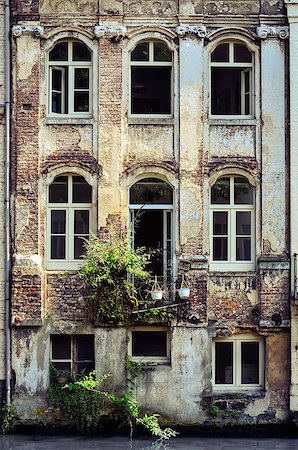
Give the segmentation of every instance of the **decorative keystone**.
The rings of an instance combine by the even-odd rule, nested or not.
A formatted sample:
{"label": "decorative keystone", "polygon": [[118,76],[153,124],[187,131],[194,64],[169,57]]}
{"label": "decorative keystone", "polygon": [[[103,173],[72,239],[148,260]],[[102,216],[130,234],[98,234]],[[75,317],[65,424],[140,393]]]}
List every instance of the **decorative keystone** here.
{"label": "decorative keystone", "polygon": [[259,26],[261,27],[257,27],[257,36],[262,39],[266,39],[267,37],[271,37],[283,39],[287,39],[289,36],[289,27],[285,26],[275,26],[277,27],[271,26]]}
{"label": "decorative keystone", "polygon": [[101,25],[95,26],[94,31],[95,36],[98,38],[105,37],[109,37],[113,39],[117,42],[126,35],[127,30],[125,26],[119,25],[110,25],[106,24],[108,25]]}
{"label": "decorative keystone", "polygon": [[23,34],[33,34],[34,36],[39,38],[44,36],[44,27],[42,26],[30,26],[32,25],[24,26],[17,25],[12,27],[12,35],[15,37],[19,37]]}
{"label": "decorative keystone", "polygon": [[176,27],[175,31],[179,37],[184,37],[188,34],[193,34],[201,38],[207,37],[206,36],[206,27],[202,25],[181,25],[177,27]]}

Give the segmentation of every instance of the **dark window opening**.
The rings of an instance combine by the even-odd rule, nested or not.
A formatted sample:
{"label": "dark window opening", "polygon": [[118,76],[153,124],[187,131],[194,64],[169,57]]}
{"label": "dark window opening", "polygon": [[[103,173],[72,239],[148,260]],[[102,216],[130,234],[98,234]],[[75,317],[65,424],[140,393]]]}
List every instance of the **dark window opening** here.
{"label": "dark window opening", "polygon": [[167,331],[132,331],[132,356],[141,357],[168,357],[167,350]]}
{"label": "dark window opening", "polygon": [[83,373],[88,373],[95,369],[94,348],[94,335],[51,335],[51,342],[52,350],[51,361],[52,365],[58,370],[68,370],[75,374]]}
{"label": "dark window opening", "polygon": [[259,342],[242,342],[241,345],[241,384],[259,384]]}
{"label": "dark window opening", "polygon": [[173,190],[170,185],[163,181],[155,178],[146,178],[139,181],[132,186],[130,190],[130,204],[138,204],[142,205],[151,204],[164,204],[173,205]]}
{"label": "dark window opening", "polygon": [[233,342],[215,342],[215,384],[233,384]]}

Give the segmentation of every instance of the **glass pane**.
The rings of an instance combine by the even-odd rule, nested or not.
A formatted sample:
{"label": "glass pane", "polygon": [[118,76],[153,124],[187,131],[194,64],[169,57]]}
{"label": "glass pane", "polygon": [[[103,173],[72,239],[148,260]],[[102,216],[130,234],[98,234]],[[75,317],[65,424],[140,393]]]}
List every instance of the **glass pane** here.
{"label": "glass pane", "polygon": [[131,67],[131,112],[134,114],[171,114],[171,67],[152,67],[146,66],[144,67]]}
{"label": "glass pane", "polygon": [[131,187],[130,192],[130,204],[168,204],[173,205],[173,191],[172,187],[165,182],[154,178],[146,178],[136,183]]}
{"label": "glass pane", "polygon": [[[85,242],[83,237],[79,236],[75,236],[74,239],[74,259],[81,259],[86,251]],[[85,236],[85,238],[88,238],[88,236]]]}
{"label": "glass pane", "polygon": [[91,203],[92,201],[92,188],[86,181],[83,176],[73,176],[73,192],[72,190],[73,200],[72,198],[73,203]]}
{"label": "glass pane", "polygon": [[89,112],[89,91],[85,92],[80,91],[76,91],[75,93],[74,91],[74,111],[77,112]]}
{"label": "glass pane", "polygon": [[73,42],[73,61],[91,61],[91,52],[85,44],[81,42]]}
{"label": "glass pane", "polygon": [[95,369],[95,365],[94,361],[85,361],[87,362],[83,362],[77,363],[77,372],[80,373],[85,372],[83,373],[87,374]]}
{"label": "glass pane", "polygon": [[213,240],[213,260],[216,261],[226,261],[228,260],[227,247],[228,238],[226,237],[220,238],[214,237]]}
{"label": "glass pane", "polygon": [[236,212],[236,234],[239,235],[250,235],[251,233],[251,213],[249,212]]}
{"label": "glass pane", "polygon": [[229,204],[230,202],[230,179],[228,178],[221,178],[212,186],[211,191],[211,203],[214,204]]}
{"label": "glass pane", "polygon": [[75,89],[89,89],[89,69],[87,68],[75,68]]}
{"label": "glass pane", "polygon": [[68,201],[68,177],[66,176],[60,176],[55,178],[53,182],[49,187],[49,203],[67,203]]}
{"label": "glass pane", "polygon": [[229,44],[227,43],[223,44],[221,44],[217,46],[215,50],[212,52],[211,57],[211,62],[229,62]]}
{"label": "glass pane", "polygon": [[233,384],[233,342],[215,342],[215,384]]}
{"label": "glass pane", "polygon": [[53,68],[52,71],[52,89],[57,91],[61,91],[62,89],[62,70],[58,70]]}
{"label": "glass pane", "polygon": [[65,259],[65,236],[57,236],[53,235],[55,236],[51,236],[51,259],[61,259],[61,260]]}
{"label": "glass pane", "polygon": [[237,261],[251,261],[251,238],[241,238],[237,237],[236,240],[236,257]]}
{"label": "glass pane", "polygon": [[227,235],[228,231],[228,213],[226,212],[213,212],[213,234],[216,235]]}
{"label": "glass pane", "polygon": [[56,210],[52,210],[51,213],[51,234],[65,234],[66,230],[66,211]]}
{"label": "glass pane", "polygon": [[247,179],[238,177],[234,179],[234,203],[237,204],[253,204],[253,189]]}
{"label": "glass pane", "polygon": [[167,333],[164,331],[132,331],[132,356],[148,356],[167,357]]}
{"label": "glass pane", "polygon": [[155,42],[154,45],[154,61],[170,62],[172,59],[172,54],[168,48],[164,43],[159,42]]}
{"label": "glass pane", "polygon": [[94,361],[94,336],[92,335],[77,335],[76,339],[77,345],[77,361],[82,361],[89,360]]}
{"label": "glass pane", "polygon": [[77,234],[88,234],[89,232],[89,211],[80,210],[76,210],[74,213],[74,233]]}
{"label": "glass pane", "polygon": [[63,113],[62,112],[62,97],[61,93],[53,92],[52,93],[52,112],[59,114]]}
{"label": "glass pane", "polygon": [[71,363],[69,362],[52,362],[52,364],[55,368],[56,369],[60,371],[71,371]]}
{"label": "glass pane", "polygon": [[52,344],[52,359],[70,359],[71,357],[71,336],[67,335],[53,335],[51,336]]}
{"label": "glass pane", "polygon": [[211,110],[213,115],[241,115],[241,78],[242,68],[216,67],[211,67]]}
{"label": "glass pane", "polygon": [[239,44],[234,44],[234,61],[237,62],[252,62],[252,54],[245,45]]}
{"label": "glass pane", "polygon": [[241,384],[259,384],[259,342],[241,342]]}
{"label": "glass pane", "polygon": [[135,48],[131,53],[131,61],[149,61],[149,44],[148,42],[145,42],[138,44]]}
{"label": "glass pane", "polygon": [[67,61],[68,59],[68,44],[67,42],[63,42],[55,45],[55,47],[50,51],[49,56],[49,60],[52,61]]}

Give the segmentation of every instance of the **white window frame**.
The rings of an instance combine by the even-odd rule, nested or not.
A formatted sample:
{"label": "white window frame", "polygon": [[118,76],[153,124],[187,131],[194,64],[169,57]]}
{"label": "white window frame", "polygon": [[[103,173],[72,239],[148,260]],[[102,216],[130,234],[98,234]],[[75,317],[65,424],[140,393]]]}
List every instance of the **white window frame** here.
{"label": "white window frame", "polygon": [[[210,265],[209,267],[210,271],[255,271],[255,249],[256,245],[255,226],[255,188],[250,184],[253,191],[253,204],[234,204],[234,178],[246,178],[242,175],[234,175],[224,175],[219,177],[212,186],[219,180],[222,178],[230,178],[230,204],[211,204],[211,186],[210,191]],[[228,216],[228,235],[227,233],[228,240],[227,249],[228,257],[227,261],[213,260],[213,212],[227,212]],[[251,237],[251,260],[249,261],[236,260],[236,238],[243,236],[236,234],[236,212],[250,212],[251,216],[251,234],[242,237]],[[219,236],[225,237],[225,235],[218,235]]]}
{"label": "white window frame", "polygon": [[[248,333],[235,335],[227,338],[217,338],[213,340],[212,345],[212,383],[214,391],[232,391],[239,390],[260,391],[264,389],[264,360],[265,356],[264,339],[260,336]],[[259,343],[259,383],[255,384],[241,384],[241,342],[250,343]],[[215,384],[216,359],[216,351],[215,347],[217,342],[224,343],[233,343],[233,384]]]}
{"label": "white window frame", "polygon": [[[138,42],[130,52],[129,55],[129,107],[128,109],[129,113],[129,117],[136,118],[173,118],[173,66],[174,68],[173,60],[174,56],[173,52],[163,40],[146,39]],[[170,84],[171,82],[170,91],[170,114],[133,114],[131,111],[132,102],[131,83],[131,67],[141,67],[148,66],[171,67],[171,77]],[[158,61],[154,61],[154,43],[160,42],[167,46],[168,49],[172,56],[172,61],[168,62]],[[149,47],[149,61],[131,61],[131,55],[134,49],[140,44],[148,41]]]}
{"label": "white window frame", "polygon": [[[165,327],[131,327],[128,331],[128,354],[130,358],[134,361],[140,361],[144,363],[150,364],[166,364],[166,365],[170,364],[171,340],[170,329]],[[162,357],[154,356],[133,356],[132,351],[132,335],[134,331],[154,332],[155,331],[162,332],[166,332],[166,356]]]}
{"label": "white window frame", "polygon": [[[254,110],[254,54],[252,50],[243,42],[239,41],[232,41],[230,42],[224,41],[219,43],[211,50],[209,57],[209,77],[210,83],[209,110],[210,112],[209,117],[213,119],[250,119],[254,118],[255,111]],[[212,82],[211,84],[212,77],[211,75],[213,66],[215,68],[229,68],[243,68],[241,75],[241,103],[240,108],[242,113],[237,115],[232,114],[228,114],[222,115],[212,114],[212,99],[213,95],[212,90]],[[252,62],[234,62],[234,45],[236,44],[245,45],[250,52],[252,56]],[[212,62],[211,59],[212,52],[221,44],[229,44],[229,62]],[[244,75],[248,70],[250,74],[249,91],[250,99],[249,103],[250,109],[250,113],[245,115],[245,79]]]}
{"label": "white window frame", "polygon": [[[83,259],[74,259],[74,211],[80,210],[89,211],[89,236],[92,228],[93,220],[92,214],[93,210],[92,204],[93,196],[93,187],[91,184],[92,192],[91,203],[72,203],[72,189],[73,177],[83,176],[75,173],[63,173],[54,178],[64,175],[68,177],[68,203],[49,203],[49,191],[51,184],[48,185],[47,192],[47,241],[46,249],[47,257],[47,270],[76,270],[83,264]],[[51,211],[54,210],[66,211],[66,221],[65,244],[65,259],[51,259]],[[86,182],[88,182],[85,177],[84,178]]]}
{"label": "white window frame", "polygon": [[[77,368],[77,364],[79,363],[86,362],[93,362],[95,367],[95,350],[94,353],[94,359],[92,360],[79,360],[77,359],[78,351],[77,335],[67,335],[70,336],[70,358],[66,359],[54,359],[52,355],[53,350],[52,339],[53,336],[66,336],[62,334],[51,334],[50,353],[50,362],[54,364],[55,363],[70,363],[70,368],[71,366],[70,372],[73,374],[78,374]],[[88,336],[93,336],[93,340],[94,339],[94,335],[89,335],[88,333]]]}
{"label": "white window frame", "polygon": [[[57,118],[66,117],[71,117],[90,118],[92,114],[92,55],[93,57],[92,51],[83,41],[67,39],[66,41],[65,39],[54,43],[56,44],[47,52],[47,62],[49,69],[48,104],[48,116]],[[68,67],[68,113],[58,113],[52,112],[52,73],[53,69],[62,71],[62,89],[65,95],[65,82],[66,78],[65,67]],[[82,89],[82,91],[89,91],[89,112],[74,112],[74,95],[75,91],[79,91],[79,89],[75,89],[75,69],[82,68],[88,69],[89,73],[89,89]],[[74,41],[84,44],[88,47],[91,55],[91,61],[72,61],[72,49]],[[50,61],[49,56],[51,51],[55,46],[66,42],[68,45],[68,61]],[[64,97],[66,96],[62,94],[62,110],[65,110]]]}

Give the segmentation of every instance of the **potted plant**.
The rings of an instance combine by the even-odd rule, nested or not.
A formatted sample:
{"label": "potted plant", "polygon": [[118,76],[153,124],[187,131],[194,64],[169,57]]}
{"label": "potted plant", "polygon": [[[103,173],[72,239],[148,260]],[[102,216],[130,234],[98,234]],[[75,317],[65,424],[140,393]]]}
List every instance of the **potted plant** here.
{"label": "potted plant", "polygon": [[184,300],[189,298],[190,294],[190,289],[187,285],[185,280],[185,276],[183,273],[182,278],[181,285],[179,289],[177,291],[180,298],[180,299],[184,299]]}
{"label": "potted plant", "polygon": [[157,280],[157,276],[155,276],[154,282],[151,290],[150,293],[152,300],[156,301],[161,300],[163,295],[163,291]]}

